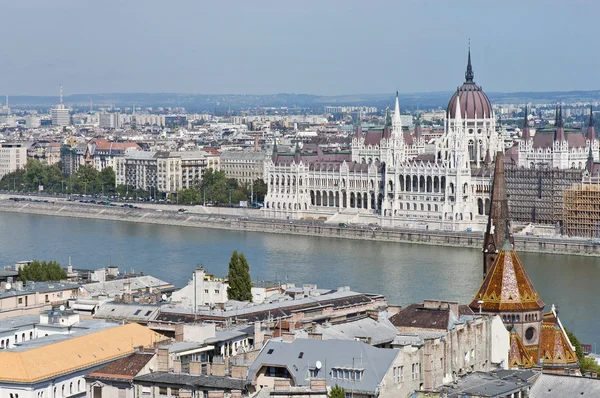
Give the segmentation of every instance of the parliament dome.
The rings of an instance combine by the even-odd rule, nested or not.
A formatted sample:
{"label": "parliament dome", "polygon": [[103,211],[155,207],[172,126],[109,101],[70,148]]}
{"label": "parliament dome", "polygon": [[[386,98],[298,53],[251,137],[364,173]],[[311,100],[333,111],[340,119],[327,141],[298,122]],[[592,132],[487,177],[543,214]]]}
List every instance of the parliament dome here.
{"label": "parliament dome", "polygon": [[465,75],[465,81],[452,96],[448,104],[447,113],[448,118],[452,119],[456,119],[456,102],[460,100],[461,119],[476,119],[493,118],[493,112],[492,106],[486,94],[474,82],[474,76],[471,63],[470,51],[469,50],[467,69]]}

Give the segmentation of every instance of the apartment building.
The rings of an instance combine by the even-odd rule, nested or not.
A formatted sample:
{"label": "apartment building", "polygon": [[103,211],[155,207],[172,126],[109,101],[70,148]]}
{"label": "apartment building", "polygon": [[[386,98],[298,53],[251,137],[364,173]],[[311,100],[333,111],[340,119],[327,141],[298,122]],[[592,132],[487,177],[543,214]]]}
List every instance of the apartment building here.
{"label": "apartment building", "polygon": [[114,158],[116,185],[129,185],[137,189],[148,190],[154,190],[161,192],[174,193],[192,186],[203,178],[207,163],[203,153],[198,152],[138,151],[126,153],[122,157]]}
{"label": "apartment building", "polygon": [[236,179],[243,187],[251,184],[258,179],[264,179],[266,162],[269,157],[265,153],[259,152],[228,151],[221,154],[220,165],[222,170],[228,178]]}
{"label": "apartment building", "polygon": [[27,148],[25,143],[2,143],[0,147],[0,180],[5,175],[15,171],[18,169],[24,168],[27,160]]}

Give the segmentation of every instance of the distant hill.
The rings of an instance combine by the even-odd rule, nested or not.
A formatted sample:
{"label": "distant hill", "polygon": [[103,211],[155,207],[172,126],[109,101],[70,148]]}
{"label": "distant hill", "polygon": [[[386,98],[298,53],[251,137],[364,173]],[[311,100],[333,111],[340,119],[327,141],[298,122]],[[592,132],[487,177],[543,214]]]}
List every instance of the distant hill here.
{"label": "distant hill", "polygon": [[[139,107],[184,107],[189,111],[223,111],[265,107],[316,110],[322,109],[326,105],[355,105],[374,106],[380,109],[393,105],[394,93],[368,94],[358,94],[334,96],[322,96],[306,94],[291,94],[285,93],[264,95],[238,94],[225,94],[219,95],[201,94],[153,93],[108,93],[104,94],[74,94],[64,98],[65,105],[86,108],[92,100],[94,108],[113,106],[123,108],[135,105]],[[524,92],[506,93],[492,92],[486,93],[492,102],[512,104],[534,103],[579,102],[600,101],[600,90],[592,91],[544,92]],[[402,109],[406,110],[439,108],[444,110],[453,92],[408,93],[399,94]],[[53,96],[10,96],[10,104],[12,108],[24,107],[28,108],[45,109],[52,107],[58,102],[58,98]]]}

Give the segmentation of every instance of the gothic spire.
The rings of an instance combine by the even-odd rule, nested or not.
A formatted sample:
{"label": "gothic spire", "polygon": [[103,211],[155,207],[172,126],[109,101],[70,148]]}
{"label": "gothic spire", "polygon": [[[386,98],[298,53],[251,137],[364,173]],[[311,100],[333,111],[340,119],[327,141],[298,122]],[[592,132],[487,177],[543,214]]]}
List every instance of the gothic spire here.
{"label": "gothic spire", "polygon": [[[504,174],[504,156],[502,152],[497,152],[495,159],[495,166],[489,211],[488,222],[484,236],[483,255],[483,273],[484,279],[494,260],[498,252],[504,245],[507,235],[510,243],[514,246],[514,240],[510,233],[508,200]],[[485,202],[480,202],[480,206],[485,206]]]}
{"label": "gothic spire", "polygon": [[469,43],[468,56],[468,60],[467,67],[466,71],[465,76],[466,83],[473,83],[474,75],[471,62],[470,45]]}
{"label": "gothic spire", "polygon": [[528,106],[526,105],[524,118],[523,131],[522,136],[522,140],[526,142],[530,140],[532,138],[531,137],[528,124]]}
{"label": "gothic spire", "polygon": [[586,138],[592,143],[595,139],[596,138],[594,125],[593,114],[593,107],[591,104],[590,109],[590,114]]}
{"label": "gothic spire", "polygon": [[393,118],[392,123],[394,127],[400,127],[401,130],[401,124],[400,109],[399,105],[398,90],[396,93],[395,106]]}
{"label": "gothic spire", "polygon": [[554,141],[559,141],[561,142],[566,140],[565,134],[564,131],[564,121],[562,115],[562,107],[559,103],[559,105],[557,105],[557,109],[556,114],[557,112],[556,121],[556,127],[555,132]]}
{"label": "gothic spire", "polygon": [[363,136],[362,131],[361,118],[362,108],[358,111],[356,124],[355,131],[355,136],[356,138],[359,142],[362,141]]}

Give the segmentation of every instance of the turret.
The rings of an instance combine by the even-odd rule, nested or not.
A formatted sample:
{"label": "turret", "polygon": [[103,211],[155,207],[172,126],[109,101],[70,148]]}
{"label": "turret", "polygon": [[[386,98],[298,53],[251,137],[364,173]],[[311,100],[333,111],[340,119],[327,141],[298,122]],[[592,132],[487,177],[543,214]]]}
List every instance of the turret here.
{"label": "turret", "polygon": [[362,127],[361,122],[361,110],[359,110],[357,116],[357,118],[355,130],[355,137],[358,141],[360,143],[363,139]]}
{"label": "turret", "polygon": [[297,164],[299,164],[301,160],[301,152],[298,140],[296,143],[294,158],[294,162]]}
{"label": "turret", "polygon": [[596,138],[594,125],[593,114],[593,106],[590,106],[590,113],[589,120],[586,137],[590,142],[590,145]]}
{"label": "turret", "polygon": [[277,139],[274,139],[274,142],[272,154],[272,159],[273,163],[276,163],[277,159],[278,153]]}
{"label": "turret", "polygon": [[528,124],[528,108],[526,105],[525,112],[523,125],[522,140],[525,142],[529,141],[531,138],[530,132]]}
{"label": "turret", "polygon": [[564,123],[562,115],[562,107],[559,103],[559,105],[557,105],[556,114],[556,126],[554,138],[555,143],[557,141],[561,142],[566,141],[566,139],[564,129]]}
{"label": "turret", "polygon": [[383,138],[389,139],[391,136],[391,131],[392,123],[389,112],[389,107],[390,106],[386,107],[385,121],[383,134]]}
{"label": "turret", "polygon": [[586,165],[586,169],[591,177],[593,174],[594,162],[592,146],[592,143],[590,142],[589,150]]}

